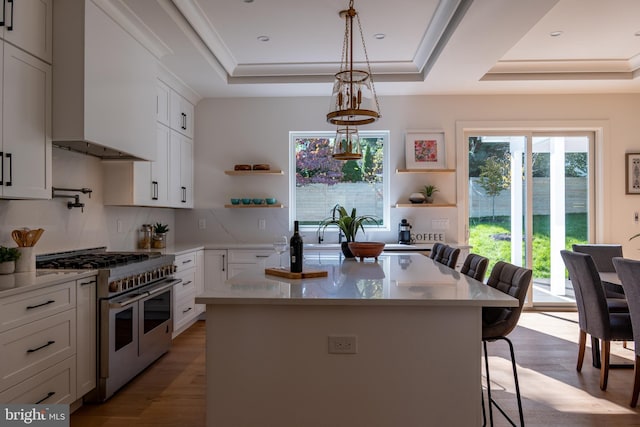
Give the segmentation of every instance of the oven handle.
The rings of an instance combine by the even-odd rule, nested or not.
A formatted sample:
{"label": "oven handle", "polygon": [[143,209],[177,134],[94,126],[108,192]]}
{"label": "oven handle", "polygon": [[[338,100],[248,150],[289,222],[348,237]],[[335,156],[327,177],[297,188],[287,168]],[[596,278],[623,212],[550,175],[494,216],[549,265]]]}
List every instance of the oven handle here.
{"label": "oven handle", "polygon": [[134,297],[121,301],[109,303],[109,308],[112,309],[116,309],[123,308],[136,302],[142,299],[147,297],[149,294],[145,292]]}
{"label": "oven handle", "polygon": [[174,286],[182,282],[182,279],[174,279],[169,282],[165,284],[160,285],[148,291],[148,295],[152,295],[165,290]]}

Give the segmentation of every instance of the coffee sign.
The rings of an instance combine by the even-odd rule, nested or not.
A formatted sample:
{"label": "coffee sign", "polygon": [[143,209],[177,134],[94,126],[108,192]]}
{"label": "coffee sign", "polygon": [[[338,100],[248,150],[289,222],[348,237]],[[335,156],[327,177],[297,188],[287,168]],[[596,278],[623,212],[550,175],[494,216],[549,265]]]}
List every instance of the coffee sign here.
{"label": "coffee sign", "polygon": [[437,232],[426,232],[424,233],[411,233],[411,239],[412,243],[445,243],[445,233]]}

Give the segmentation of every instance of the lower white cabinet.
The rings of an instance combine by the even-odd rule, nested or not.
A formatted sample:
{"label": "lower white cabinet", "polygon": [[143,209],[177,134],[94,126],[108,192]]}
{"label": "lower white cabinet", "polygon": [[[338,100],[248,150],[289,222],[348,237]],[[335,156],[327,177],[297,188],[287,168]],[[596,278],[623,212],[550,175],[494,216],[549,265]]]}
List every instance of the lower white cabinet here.
{"label": "lower white cabinet", "polygon": [[204,311],[202,305],[195,305],[195,296],[203,289],[204,270],[203,259],[203,249],[178,255],[175,260],[176,268],[175,278],[183,280],[175,286],[173,294],[173,337],[177,336],[197,320],[197,316]]}
{"label": "lower white cabinet", "polygon": [[228,250],[228,277],[230,278],[245,270],[257,268],[258,269],[263,269],[267,267],[276,267],[278,264],[277,257],[271,257],[275,254],[274,250],[259,249],[259,250],[239,249]]}
{"label": "lower white cabinet", "polygon": [[96,387],[97,370],[96,372],[97,360],[97,303],[96,292],[97,280],[96,275],[88,278],[82,279],[76,281],[76,301],[77,305],[76,312],[76,326],[77,346],[78,350],[76,360],[76,377],[77,385],[76,390],[78,398],[82,397]]}
{"label": "lower white cabinet", "polygon": [[205,272],[204,279],[205,277],[204,290],[212,290],[221,288],[222,284],[227,280],[227,250],[218,250],[205,250]]}

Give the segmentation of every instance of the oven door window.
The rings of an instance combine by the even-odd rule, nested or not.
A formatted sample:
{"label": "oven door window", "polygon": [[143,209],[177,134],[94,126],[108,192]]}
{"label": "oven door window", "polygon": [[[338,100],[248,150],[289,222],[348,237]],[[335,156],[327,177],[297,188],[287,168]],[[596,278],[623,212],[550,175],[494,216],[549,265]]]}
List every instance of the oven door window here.
{"label": "oven door window", "polygon": [[171,319],[171,303],[172,295],[170,290],[169,290],[153,295],[144,301],[143,304],[144,316],[143,321],[145,334],[151,331]]}
{"label": "oven door window", "polygon": [[134,337],[133,336],[134,331],[133,318],[134,320],[133,306],[116,314],[115,315],[115,352],[133,342]]}

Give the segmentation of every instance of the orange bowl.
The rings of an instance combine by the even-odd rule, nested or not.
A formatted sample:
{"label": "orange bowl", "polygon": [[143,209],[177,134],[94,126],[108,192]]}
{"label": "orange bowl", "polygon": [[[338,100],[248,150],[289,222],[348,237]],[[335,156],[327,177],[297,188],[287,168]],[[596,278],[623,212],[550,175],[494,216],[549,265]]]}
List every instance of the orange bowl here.
{"label": "orange bowl", "polygon": [[349,242],[348,245],[350,251],[356,258],[360,258],[361,262],[365,258],[372,257],[377,260],[378,257],[382,252],[386,244],[382,242]]}

